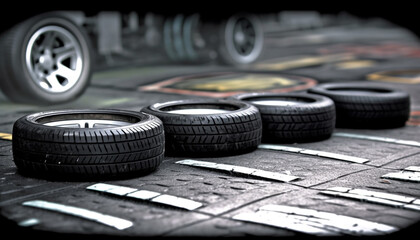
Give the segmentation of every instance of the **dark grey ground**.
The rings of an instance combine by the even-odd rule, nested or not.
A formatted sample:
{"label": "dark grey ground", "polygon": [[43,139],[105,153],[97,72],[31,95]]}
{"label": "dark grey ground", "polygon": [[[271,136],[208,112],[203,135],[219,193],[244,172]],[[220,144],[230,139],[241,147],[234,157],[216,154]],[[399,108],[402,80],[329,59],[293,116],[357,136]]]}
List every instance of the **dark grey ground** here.
{"label": "dark grey ground", "polygon": [[[302,144],[291,144],[291,146],[332,152],[371,159],[367,164],[358,164],[299,154],[258,149],[250,153],[235,156],[214,158],[210,157],[194,159],[255,168],[283,173],[287,172],[302,179],[287,183],[174,164],[183,157],[165,157],[158,170],[145,176],[104,182],[118,185],[161,192],[202,202],[204,206],[192,211],[188,211],[146,202],[134,201],[87,191],[86,187],[97,182],[73,182],[51,181],[26,177],[19,174],[13,162],[11,141],[0,139],[0,214],[12,226],[27,219],[36,218],[40,222],[32,227],[6,227],[16,234],[28,231],[34,234],[45,234],[58,233],[60,238],[75,234],[87,237],[99,235],[103,237],[110,236],[172,237],[187,236],[209,237],[248,236],[278,236],[301,237],[306,235],[283,229],[233,220],[232,216],[242,212],[253,211],[266,204],[281,204],[325,211],[364,219],[394,226],[402,229],[415,228],[420,220],[420,212],[360,201],[321,195],[320,191],[336,186],[358,188],[420,198],[420,183],[386,179],[380,177],[386,173],[399,171],[409,166],[420,166],[420,147],[408,146],[339,137],[334,136],[324,141]],[[386,70],[403,69],[418,69],[420,62],[420,46],[418,40],[409,32],[394,26],[371,21],[351,25],[292,32],[284,32],[271,22],[266,23],[267,36],[265,51],[261,61],[274,58],[280,61],[299,56],[320,56],[320,48],[333,51],[335,46],[346,43],[355,45],[361,44],[367,47],[357,55],[357,59],[375,61],[373,66],[349,69],[340,69],[335,61],[311,66],[289,68],[273,72],[309,76],[320,82],[351,80],[364,80],[369,73]],[[114,108],[138,111],[143,107],[158,102],[199,97],[138,91],[136,87],[183,74],[228,70],[232,69],[212,63],[204,65],[132,65],[121,68],[106,68],[94,74],[91,85],[83,96],[70,103],[51,106],[39,106],[15,104],[0,96],[0,132],[11,133],[13,124],[18,118],[30,113],[54,109],[89,108]],[[133,227],[120,231],[95,222],[53,212],[22,206],[22,202],[30,200],[45,200],[85,208],[134,221]],[[416,141],[420,141],[420,126],[408,125],[401,128],[380,130],[335,129],[336,132],[354,133]],[[420,111],[420,84],[381,83],[389,86],[410,92],[412,111]],[[389,47],[379,52],[367,51],[391,42],[404,44],[411,47],[405,52]],[[238,71],[256,70],[252,69],[234,69]]]}

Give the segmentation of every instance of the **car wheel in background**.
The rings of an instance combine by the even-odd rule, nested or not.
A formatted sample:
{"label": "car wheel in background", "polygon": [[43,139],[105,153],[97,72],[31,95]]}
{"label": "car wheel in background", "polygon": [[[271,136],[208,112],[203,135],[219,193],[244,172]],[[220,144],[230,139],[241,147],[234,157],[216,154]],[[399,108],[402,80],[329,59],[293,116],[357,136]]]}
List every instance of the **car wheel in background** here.
{"label": "car wheel in background", "polygon": [[331,83],[321,84],[308,90],[308,92],[326,96],[330,98],[335,102],[337,115],[337,126],[347,128],[371,128],[375,129],[382,128],[391,128],[404,126],[409,117],[410,109],[410,98],[408,93],[378,84],[361,82],[345,82],[341,83]]}
{"label": "car wheel in background", "polygon": [[307,142],[323,140],[329,138],[333,132],[335,127],[335,107],[333,101],[326,97],[318,95],[303,93],[270,93],[246,93],[233,96],[232,98],[250,103],[257,107],[260,112],[263,124],[263,142],[291,143],[298,142]]}
{"label": "car wheel in background", "polygon": [[88,178],[115,177],[147,173],[156,169],[160,164],[164,156],[164,135],[162,122],[157,118],[148,114],[119,110],[67,110],[65,111],[56,111],[35,113],[22,117],[15,122],[13,128],[13,155],[15,164],[22,173],[44,177],[63,177],[74,180]]}
{"label": "car wheel in background", "polygon": [[87,34],[75,23],[64,15],[54,12],[49,12],[31,18],[13,27],[2,35],[0,43],[0,86],[6,96],[13,101],[17,102],[35,104],[53,104],[65,102],[75,99],[83,93],[89,84],[92,68],[92,59],[91,46]]}
{"label": "car wheel in background", "polygon": [[227,19],[221,26],[221,33],[218,52],[220,57],[220,61],[225,64],[237,66],[250,64],[256,61],[262,53],[264,44],[264,35],[261,23],[257,16],[253,15],[234,15]]}
{"label": "car wheel in background", "polygon": [[142,109],[143,112],[149,113],[154,115],[161,119],[164,125],[166,141],[166,152],[169,155],[189,155],[210,157],[214,156],[231,155],[255,150],[261,142],[262,128],[261,118],[257,108],[247,103],[234,100],[181,100],[154,104]]}

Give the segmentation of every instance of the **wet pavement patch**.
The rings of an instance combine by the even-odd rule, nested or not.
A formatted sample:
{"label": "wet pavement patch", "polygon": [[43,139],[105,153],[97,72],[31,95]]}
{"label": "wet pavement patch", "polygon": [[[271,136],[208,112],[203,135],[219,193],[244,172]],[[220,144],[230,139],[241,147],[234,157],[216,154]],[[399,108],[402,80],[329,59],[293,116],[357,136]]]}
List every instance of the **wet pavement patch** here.
{"label": "wet pavement patch", "polygon": [[405,145],[409,146],[420,147],[420,142],[417,141],[405,140],[398,139],[385,137],[371,136],[372,135],[355,134],[338,132],[336,133],[334,133],[333,136],[343,137],[360,139],[367,140],[383,142],[391,143],[396,144]]}

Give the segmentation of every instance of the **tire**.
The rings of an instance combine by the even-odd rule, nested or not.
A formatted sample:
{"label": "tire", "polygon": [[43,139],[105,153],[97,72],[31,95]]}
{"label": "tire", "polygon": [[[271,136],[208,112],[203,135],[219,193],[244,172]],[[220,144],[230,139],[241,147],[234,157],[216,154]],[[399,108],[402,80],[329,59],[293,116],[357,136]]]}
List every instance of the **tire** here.
{"label": "tire", "polygon": [[115,110],[67,110],[36,113],[22,117],[15,122],[13,128],[13,153],[14,161],[19,171],[25,174],[46,177],[63,177],[69,180],[90,178],[117,177],[148,173],[155,170],[160,164],[164,156],[164,135],[162,122],[157,118],[148,114],[129,111]]}
{"label": "tire", "polygon": [[92,60],[91,45],[87,35],[83,29],[61,14],[53,12],[49,12],[31,18],[11,28],[0,37],[0,75],[2,79],[0,86],[6,96],[11,100],[15,102],[34,104],[56,104],[70,101],[80,96],[86,89],[90,81],[92,69]]}
{"label": "tire", "polygon": [[337,115],[337,127],[350,128],[371,128],[375,129],[400,127],[404,126],[409,117],[410,109],[410,96],[405,92],[380,85],[371,83],[359,82],[345,82],[343,83],[332,83],[322,84],[308,90],[311,93],[323,95],[329,97],[335,102]]}
{"label": "tire", "polygon": [[238,100],[245,101],[256,106],[259,110],[261,115],[263,126],[263,136],[262,141],[269,143],[297,143],[317,141],[323,140],[329,138],[333,132],[335,127],[335,109],[334,102],[330,99],[323,96],[305,93],[245,93],[231,97]]}
{"label": "tire", "polygon": [[[245,15],[239,14],[228,18],[221,26],[220,31],[220,38],[218,50],[219,57],[221,64],[237,66],[248,65],[256,61],[262,53],[264,44],[264,36],[261,22],[255,15]],[[235,36],[240,36],[239,38]]]}
{"label": "tire", "polygon": [[[154,115],[161,119],[164,125],[166,141],[166,154],[173,156],[224,156],[248,152],[256,149],[261,142],[262,128],[261,118],[257,108],[244,102],[228,100],[182,100],[155,104],[142,109],[143,112],[149,113]],[[194,111],[200,111],[205,108],[204,113],[194,113]]]}

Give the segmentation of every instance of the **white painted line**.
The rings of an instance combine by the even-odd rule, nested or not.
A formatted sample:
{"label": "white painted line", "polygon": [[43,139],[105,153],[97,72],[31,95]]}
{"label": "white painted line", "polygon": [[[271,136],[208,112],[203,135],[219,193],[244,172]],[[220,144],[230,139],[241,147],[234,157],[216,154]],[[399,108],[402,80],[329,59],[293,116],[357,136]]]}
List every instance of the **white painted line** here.
{"label": "white painted line", "polygon": [[239,166],[224,164],[219,164],[210,162],[194,160],[190,159],[180,160],[175,163],[185,165],[196,167],[200,167],[231,172],[250,175],[251,176],[259,177],[283,182],[288,182],[293,181],[299,179],[299,177],[281,173],[262,170],[251,168]]}
{"label": "white painted line", "polygon": [[340,154],[322,151],[314,150],[307,149],[297,148],[286,146],[270,144],[260,144],[257,148],[264,149],[275,150],[303,154],[314,156],[329,158],[338,160],[363,164],[369,161],[369,159],[351,156]]}
{"label": "white painted line", "polygon": [[30,218],[25,220],[24,220],[18,223],[19,226],[24,227],[31,227],[40,223],[40,220],[35,218]]}
{"label": "white painted line", "polygon": [[357,134],[345,133],[337,132],[339,133],[333,133],[333,136],[344,137],[361,139],[368,140],[384,142],[392,143],[396,144],[405,145],[411,146],[420,147],[420,142],[408,140],[404,140],[398,139],[393,138],[381,137],[366,135]]}
{"label": "white painted line", "polygon": [[250,222],[268,225],[320,236],[335,236],[344,234],[357,235],[378,235],[390,233],[399,230],[395,227],[348,216],[339,215],[332,213],[309,209],[305,209],[301,208],[282,205],[264,205],[257,212],[243,213],[233,216],[233,219]]}
{"label": "white painted line", "polygon": [[381,178],[385,178],[399,180],[409,181],[416,182],[420,182],[420,172],[402,171],[401,172],[389,173],[382,176],[381,177]]}
{"label": "white painted line", "polygon": [[189,210],[193,210],[198,208],[202,206],[203,205],[202,203],[187,199],[170,195],[164,194],[151,199],[152,202],[155,202],[172,206]]}
{"label": "white painted line", "polygon": [[146,190],[142,190],[114,185],[101,183],[98,183],[87,187],[86,189],[94,191],[103,192],[105,193],[117,195],[121,197],[125,197],[154,202],[175,207],[189,210],[193,210],[198,208],[202,206],[202,203],[191,200],[184,198],[179,197]]}
{"label": "white painted line", "polygon": [[121,218],[116,217],[85,209],[66,205],[46,201],[38,200],[34,200],[32,201],[27,201],[23,203],[24,206],[28,206],[43,209],[57,212],[75,216],[101,223],[115,228],[119,230],[123,230],[132,226],[133,224],[132,222]]}
{"label": "white painted line", "polygon": [[258,211],[254,213],[241,213],[232,217],[232,219],[266,225],[304,233],[319,236],[333,236],[340,235],[336,233],[327,229],[324,229],[306,224],[305,225],[303,221],[299,221],[296,217],[289,216],[291,215],[272,212]]}
{"label": "white painted line", "polygon": [[420,182],[420,167],[418,166],[411,166],[404,168],[402,171],[398,172],[389,173],[382,176],[380,177],[385,178],[399,180],[409,181],[416,182]]}
{"label": "white painted line", "polygon": [[108,184],[100,183],[99,183],[87,187],[88,190],[92,190],[96,191],[105,192],[111,194],[122,196],[132,192],[137,191],[137,189],[133,188],[126,187]]}
{"label": "white painted line", "polygon": [[407,209],[415,210],[420,211],[420,201],[413,197],[405,196],[396,194],[386,193],[376,191],[372,191],[363,189],[357,189],[338,187],[333,187],[320,192],[321,194],[333,196],[346,198],[355,199],[368,202],[381,204],[396,207]]}
{"label": "white painted line", "polygon": [[409,171],[420,172],[420,166],[410,166],[406,168],[403,170]]}

